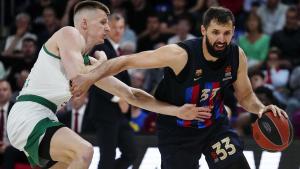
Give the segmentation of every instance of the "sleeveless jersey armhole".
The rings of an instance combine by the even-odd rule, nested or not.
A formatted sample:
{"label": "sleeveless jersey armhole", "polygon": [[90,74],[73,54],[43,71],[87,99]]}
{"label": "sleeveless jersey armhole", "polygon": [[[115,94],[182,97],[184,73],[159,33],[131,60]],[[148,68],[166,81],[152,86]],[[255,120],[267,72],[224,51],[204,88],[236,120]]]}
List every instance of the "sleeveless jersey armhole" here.
{"label": "sleeveless jersey armhole", "polygon": [[182,83],[186,81],[189,76],[191,66],[190,66],[192,61],[190,55],[190,50],[188,46],[185,43],[181,42],[180,42],[176,44],[178,45],[178,46],[182,48],[186,51],[188,55],[188,59],[187,62],[184,67],[178,75],[175,74],[173,70],[169,68],[170,69],[168,69],[171,75],[175,78],[177,82]]}

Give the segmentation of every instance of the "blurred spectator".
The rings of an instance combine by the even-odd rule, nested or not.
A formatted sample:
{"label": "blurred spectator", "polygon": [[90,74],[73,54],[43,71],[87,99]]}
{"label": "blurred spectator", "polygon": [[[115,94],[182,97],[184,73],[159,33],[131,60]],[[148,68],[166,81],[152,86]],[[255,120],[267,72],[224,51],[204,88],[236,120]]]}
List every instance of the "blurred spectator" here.
{"label": "blurred spectator", "polygon": [[7,78],[11,84],[14,92],[16,89],[17,91],[21,89],[23,85],[19,86],[16,82],[17,77],[16,75],[20,73],[20,72],[24,70],[28,72],[30,71],[34,64],[37,58],[37,51],[36,42],[34,39],[30,38],[25,38],[23,41],[22,48],[21,52],[16,55],[18,57],[16,58],[5,58],[6,65],[10,68],[10,73],[8,77]]}
{"label": "blurred spectator", "polygon": [[246,15],[246,14],[243,9],[244,1],[245,0],[218,0],[218,1],[220,5],[221,6],[225,7],[231,10],[235,17],[235,29],[238,31],[242,30],[244,26],[244,22]]}
{"label": "blurred spectator", "polygon": [[135,53],[136,49],[136,43],[134,43],[131,41],[124,41],[126,42],[122,42],[120,45],[121,50],[123,55],[127,55]]}
{"label": "blurred spectator", "polygon": [[261,4],[260,1],[254,0],[251,5],[251,8],[250,13],[257,13],[258,10]]}
{"label": "blurred spectator", "polygon": [[176,34],[170,38],[169,37],[168,44],[174,44],[178,42],[195,38],[195,36],[191,34],[190,35],[191,26],[191,22],[189,17],[187,16],[183,16],[178,19],[178,22],[176,26]]}
{"label": "blurred spectator", "polygon": [[31,33],[29,33],[30,25],[30,17],[28,14],[24,13],[21,13],[16,16],[16,33],[13,35],[7,37],[5,45],[4,52],[2,52],[2,56],[10,57],[14,57],[14,54],[18,53],[21,51],[23,39],[27,38],[31,38],[35,40],[37,40],[37,36]]}
{"label": "blurred spectator", "polygon": [[197,36],[201,36],[201,32],[199,31],[201,27],[203,16],[204,12],[210,7],[215,6],[219,6],[218,0],[197,0],[197,2],[195,6],[188,11],[192,14],[192,15],[196,22],[193,24],[194,28],[191,29],[191,33]]}
{"label": "blurred spectator", "polygon": [[135,88],[144,89],[144,88],[145,76],[144,71],[140,70],[138,70],[134,71],[131,75],[131,86]]}
{"label": "blurred spectator", "polygon": [[289,85],[291,90],[292,90],[291,94],[291,98],[288,100],[287,107],[287,113],[291,114],[295,112],[300,109],[300,79],[300,66],[297,66],[292,72],[290,78]]}
{"label": "blurred spectator", "polygon": [[128,22],[130,26],[138,36],[146,29],[147,21],[146,23],[148,15],[150,14],[152,10],[150,5],[147,4],[150,3],[145,0],[130,0],[132,4],[133,5],[129,8],[127,13],[130,14],[126,17],[128,17]]}
{"label": "blurred spectator", "polygon": [[135,32],[131,29],[129,25],[128,26],[127,11],[124,9],[120,9],[122,10],[114,10],[117,11],[113,13],[117,13],[121,15],[122,15],[123,19],[124,17],[125,24],[125,28],[124,33],[121,39],[120,44],[130,41],[130,42],[134,43],[135,47],[137,42],[137,37]]}
{"label": "blurred spectator", "polygon": [[257,12],[260,17],[262,18],[263,30],[265,34],[271,35],[276,31],[277,31],[281,30],[284,26],[285,20],[285,14],[287,10],[288,7],[280,2],[280,0],[267,0],[266,4],[261,5],[258,10]]}
{"label": "blurred spectator", "polygon": [[293,92],[292,91],[292,96],[298,99],[299,101],[300,99],[300,79],[299,81],[300,77],[300,66],[298,66],[295,68],[294,69],[291,74],[289,83],[290,87],[291,88]]}
{"label": "blurred spectator", "polygon": [[154,113],[150,112],[149,113],[147,117],[144,121],[144,128],[142,132],[144,134],[152,134],[150,135],[156,134],[157,128],[156,122],[157,114],[158,113]]}
{"label": "blurred spectator", "polygon": [[0,79],[5,79],[9,73],[10,72],[6,70],[3,63],[0,61]]}
{"label": "blurred spectator", "polygon": [[199,12],[197,11],[203,10],[206,4],[207,0],[197,0],[197,1],[193,7],[189,9],[189,12],[194,13],[195,12]]}
{"label": "blurred spectator", "polygon": [[235,16],[235,17],[239,15],[243,10],[244,0],[220,0],[218,1],[220,5],[221,6],[225,7],[231,10]]}
{"label": "blurred spectator", "polygon": [[7,80],[0,80],[0,166],[3,166],[3,169],[14,169],[15,162],[20,160],[25,158],[26,159],[24,154],[11,146],[7,136],[6,129],[7,117],[10,110],[14,103],[10,101],[12,93],[10,85]]}
{"label": "blurred spectator", "polygon": [[172,6],[171,11],[167,11],[162,15],[166,15],[163,17],[163,21],[161,22],[160,29],[161,33],[171,34],[175,34],[176,32],[176,23],[178,23],[178,20],[181,16],[189,14],[187,12],[187,1],[185,0],[171,0],[172,4]]}
{"label": "blurred spectator", "polygon": [[73,21],[73,9],[75,5],[79,0],[68,0],[67,4],[65,8],[65,10],[63,16],[61,20],[61,26],[74,26]]}
{"label": "blurred spectator", "polygon": [[57,15],[55,9],[51,6],[49,6],[44,8],[42,18],[42,22],[39,26],[41,27],[36,31],[38,31],[37,36],[38,34],[38,49],[42,47],[42,46],[53,34],[55,32],[60,28],[60,22],[57,17]]}
{"label": "blurred spectator", "polygon": [[23,40],[21,56],[24,60],[24,61],[28,67],[27,68],[27,69],[31,69],[33,65],[37,58],[37,43],[36,45],[37,41],[31,38],[26,38]]}
{"label": "blurred spectator", "polygon": [[24,84],[29,74],[29,70],[24,69],[24,70],[19,71],[21,72],[16,72],[14,75],[16,84],[16,88],[13,93],[12,96],[11,100],[14,101],[16,101],[17,96],[18,98],[19,93],[23,87]]}
{"label": "blurred spectator", "polygon": [[[258,87],[267,86],[267,85],[265,81],[265,76],[261,70],[258,69],[256,70],[249,71],[249,77],[251,84],[253,90],[257,89]],[[273,86],[268,86],[270,88]]]}
{"label": "blurred spectator", "polygon": [[60,122],[61,122],[71,129],[77,133],[82,134],[91,133],[95,133],[95,129],[94,131],[92,124],[89,121],[88,112],[90,111],[87,108],[88,99],[86,94],[79,97],[72,97],[70,101],[71,109],[72,110],[65,110],[67,111],[57,113],[57,116]]}
{"label": "blurred spectator", "polygon": [[244,10],[249,13],[254,12],[256,12],[259,7],[263,2],[264,4],[266,0],[244,0]]}
{"label": "blurred spectator", "polygon": [[156,44],[163,42],[165,44],[166,44],[168,37],[167,35],[161,33],[160,30],[160,25],[161,23],[159,18],[157,15],[151,14],[153,15],[149,15],[147,19],[147,27],[145,31],[143,32],[141,36],[138,40],[138,45],[137,50],[138,52],[148,50],[153,50]]}
{"label": "blurred spectator", "polygon": [[[135,106],[131,106],[131,111],[130,109],[131,114],[130,125],[135,133],[142,133],[140,132],[144,130],[144,122],[148,115],[148,113],[144,110],[140,108]],[[134,71],[133,71],[130,77],[131,77],[131,86],[136,88],[143,89],[143,87],[145,79],[144,71],[140,70],[136,70]]]}
{"label": "blurred spectator", "polygon": [[[118,97],[104,91],[94,86],[92,86],[90,90],[89,100],[90,112],[91,118],[96,130],[97,144],[100,148],[100,161],[98,165],[99,169],[124,169],[132,165],[134,160],[136,159],[137,153],[134,137],[134,133],[129,124],[129,118],[125,116],[130,116],[129,111],[129,104],[121,98]],[[120,42],[124,33],[125,23],[124,18],[120,14],[114,13],[109,16],[109,21],[110,31],[107,40],[105,40],[104,44],[96,45],[90,54],[94,56],[96,51],[104,51],[109,59],[117,57],[123,52],[120,49]],[[130,86],[130,79],[127,71],[124,71],[114,76],[124,83]],[[122,154],[120,158],[115,159],[116,147],[119,147]]]}
{"label": "blurred spectator", "polygon": [[130,125],[133,129],[135,133],[141,133],[144,129],[144,124],[146,117],[147,119],[148,113],[146,112],[142,109],[138,107],[132,106],[131,107],[131,116]]}
{"label": "blurred spectator", "polygon": [[266,83],[272,85],[276,90],[280,88],[284,88],[288,86],[287,85],[289,77],[289,71],[288,67],[290,67],[289,63],[286,60],[282,59],[281,51],[278,48],[274,47],[270,49],[267,59],[262,66],[266,79]]}
{"label": "blurred spectator", "polygon": [[[255,69],[257,70],[250,70],[249,73],[249,77],[253,90],[255,90],[260,87],[265,87],[269,89],[273,92],[273,96],[279,101],[280,105],[284,105],[285,105],[287,100],[285,96],[281,93],[276,90],[275,89],[272,85],[266,83],[265,74],[259,69]],[[284,106],[280,106],[282,107]]]}
{"label": "blurred spectator", "polygon": [[270,37],[262,32],[262,23],[260,18],[257,14],[253,13],[250,13],[246,21],[246,35],[240,36],[238,41],[239,45],[244,51],[248,59],[248,66],[250,67],[261,63],[266,59],[269,48]]}
{"label": "blurred spectator", "polygon": [[284,59],[288,60],[291,64],[295,65],[299,65],[300,63],[300,47],[299,49],[300,43],[300,27],[299,27],[297,18],[298,14],[297,8],[293,6],[291,6],[287,11],[285,15],[286,19],[286,23],[285,24],[284,29],[274,33],[271,39],[271,46],[275,46],[281,50],[284,57]]}
{"label": "blurred spectator", "polygon": [[[247,112],[246,112],[239,115],[237,120],[236,123],[236,129],[239,135],[244,136],[250,136],[252,132],[251,129],[251,123],[252,123],[259,117],[255,114]],[[274,96],[272,90],[266,87],[257,87],[259,88],[255,89],[255,93],[260,101],[265,105],[273,104],[278,106],[282,108],[278,101]]]}
{"label": "blurred spectator", "polygon": [[294,136],[298,139],[300,139],[300,108],[298,111],[294,112],[291,118],[291,121],[294,127]]}
{"label": "blurred spectator", "polygon": [[40,22],[41,18],[44,8],[50,5],[52,5],[53,1],[52,3],[53,0],[36,0],[34,1],[30,1],[32,2],[28,7],[26,10],[27,13],[29,13],[34,23],[36,23]]}

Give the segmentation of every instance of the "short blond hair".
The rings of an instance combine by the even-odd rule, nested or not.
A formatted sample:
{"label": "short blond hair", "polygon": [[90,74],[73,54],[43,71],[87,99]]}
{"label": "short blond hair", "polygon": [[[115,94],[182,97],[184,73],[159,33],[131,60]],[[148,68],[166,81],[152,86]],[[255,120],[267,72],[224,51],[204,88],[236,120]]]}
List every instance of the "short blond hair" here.
{"label": "short blond hair", "polygon": [[105,5],[97,1],[91,0],[86,0],[84,1],[79,2],[75,5],[74,10],[74,15],[83,9],[99,9],[103,10],[108,16],[110,13],[110,12],[109,8]]}

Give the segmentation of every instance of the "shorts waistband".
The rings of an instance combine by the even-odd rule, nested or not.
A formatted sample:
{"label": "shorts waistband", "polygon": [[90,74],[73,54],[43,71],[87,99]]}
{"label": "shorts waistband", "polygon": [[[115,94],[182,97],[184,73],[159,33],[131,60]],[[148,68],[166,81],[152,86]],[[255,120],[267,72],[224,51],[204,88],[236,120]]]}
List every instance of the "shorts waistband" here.
{"label": "shorts waistband", "polygon": [[18,96],[18,97],[16,101],[18,102],[23,101],[31,101],[39,104],[44,106],[48,108],[54,113],[55,113],[57,109],[57,105],[56,104],[52,102],[47,99],[40,96],[34,95],[22,95]]}

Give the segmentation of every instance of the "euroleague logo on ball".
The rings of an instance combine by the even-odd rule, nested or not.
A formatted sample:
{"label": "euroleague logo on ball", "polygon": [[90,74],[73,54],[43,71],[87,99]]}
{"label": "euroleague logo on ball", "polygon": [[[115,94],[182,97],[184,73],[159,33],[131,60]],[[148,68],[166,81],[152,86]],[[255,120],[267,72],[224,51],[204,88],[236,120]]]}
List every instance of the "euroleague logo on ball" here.
{"label": "euroleague logo on ball", "polygon": [[268,133],[271,133],[272,130],[270,124],[266,123],[268,122],[263,122],[262,125]]}

